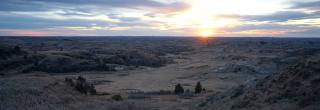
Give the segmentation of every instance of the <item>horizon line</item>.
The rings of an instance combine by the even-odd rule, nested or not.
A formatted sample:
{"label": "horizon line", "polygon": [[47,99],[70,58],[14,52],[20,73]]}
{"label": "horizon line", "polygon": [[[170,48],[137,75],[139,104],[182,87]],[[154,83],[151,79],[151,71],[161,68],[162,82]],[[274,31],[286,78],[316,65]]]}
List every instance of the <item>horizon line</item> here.
{"label": "horizon line", "polygon": [[[41,36],[1,36],[0,34],[0,37],[26,37],[39,38],[43,37],[41,38],[53,38],[60,37],[64,38],[69,37],[69,38],[76,37],[102,37],[100,38],[105,37],[168,37],[185,38],[197,38],[201,36],[180,36],[176,35],[178,36],[172,35],[164,36],[148,35],[131,36],[119,35],[112,35],[100,36],[102,35],[92,36],[91,35],[89,36],[80,35],[74,36],[45,36],[47,35]],[[207,38],[320,38],[320,36],[318,37],[307,37],[291,36],[281,36],[277,37],[273,36],[262,36],[264,37],[260,36],[217,36],[215,37],[211,36]]]}

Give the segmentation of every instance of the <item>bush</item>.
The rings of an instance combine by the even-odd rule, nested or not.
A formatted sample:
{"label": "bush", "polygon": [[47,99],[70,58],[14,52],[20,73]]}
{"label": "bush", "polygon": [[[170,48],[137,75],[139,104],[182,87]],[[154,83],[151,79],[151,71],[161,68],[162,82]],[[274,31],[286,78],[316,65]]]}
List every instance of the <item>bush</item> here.
{"label": "bush", "polygon": [[115,95],[114,94],[111,98],[116,101],[122,101],[123,99],[121,95],[119,94]]}
{"label": "bush", "polygon": [[197,82],[197,84],[195,88],[195,93],[198,94],[202,92],[202,87],[200,82]]}
{"label": "bush", "polygon": [[176,94],[180,94],[184,93],[184,89],[179,82],[175,87],[174,93]]}
{"label": "bush", "polygon": [[95,88],[93,84],[90,85],[86,80],[86,79],[81,76],[80,75],[77,79],[77,81],[75,87],[76,90],[83,94],[87,94],[89,93],[93,95],[97,94],[96,93],[96,92]]}

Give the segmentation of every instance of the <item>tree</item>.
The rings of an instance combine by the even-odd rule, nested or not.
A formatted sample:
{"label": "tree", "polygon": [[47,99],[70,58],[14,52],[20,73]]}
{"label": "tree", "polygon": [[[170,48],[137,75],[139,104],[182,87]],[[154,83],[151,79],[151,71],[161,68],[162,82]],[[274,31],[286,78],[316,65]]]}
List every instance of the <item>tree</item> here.
{"label": "tree", "polygon": [[75,87],[76,91],[77,89],[80,93],[85,94],[87,94],[87,90],[85,89],[86,83],[85,85],[86,79],[81,76],[80,75],[77,79]]}
{"label": "tree", "polygon": [[122,101],[123,99],[121,95],[119,94],[112,96],[111,98],[116,101]]}
{"label": "tree", "polygon": [[87,82],[85,78],[81,76],[79,76],[76,81],[77,82],[72,81],[74,80],[70,78],[65,78],[65,83],[72,87],[75,87],[73,88],[83,94],[87,94],[90,93],[92,95],[96,95],[97,93],[97,92],[94,85],[89,83],[90,82]]}
{"label": "tree", "polygon": [[75,89],[79,91],[79,92],[83,94],[88,94],[86,93],[90,92],[90,85],[87,83],[85,78],[81,76],[80,75],[77,79],[76,86],[75,84]]}
{"label": "tree", "polygon": [[184,89],[179,82],[175,87],[174,93],[176,94],[180,94],[184,93]]}
{"label": "tree", "polygon": [[195,93],[198,94],[202,92],[202,87],[200,82],[197,82],[197,84],[195,88]]}

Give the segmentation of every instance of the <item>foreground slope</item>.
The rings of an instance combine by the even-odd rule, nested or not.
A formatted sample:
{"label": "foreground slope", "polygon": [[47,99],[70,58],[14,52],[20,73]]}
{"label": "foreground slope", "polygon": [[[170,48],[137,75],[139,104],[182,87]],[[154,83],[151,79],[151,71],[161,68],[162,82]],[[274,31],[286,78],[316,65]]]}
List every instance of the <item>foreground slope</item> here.
{"label": "foreground slope", "polygon": [[319,54],[310,57],[298,63],[288,67],[287,69],[281,72],[268,76],[263,79],[256,81],[254,81],[242,86],[240,86],[228,92],[213,96],[209,98],[203,103],[199,106],[205,106],[201,109],[228,110],[247,110],[249,109],[254,110],[258,109],[267,110],[315,110],[320,109],[320,85],[320,58]]}
{"label": "foreground slope", "polygon": [[5,77],[0,80],[0,110],[91,110],[89,109],[96,110],[145,110],[145,108],[141,106],[138,106],[139,104],[127,101],[119,102],[113,101],[106,97],[108,96],[96,96],[80,94],[80,93],[69,86],[63,81],[50,77],[46,75],[32,74],[27,75],[21,75],[13,77]]}

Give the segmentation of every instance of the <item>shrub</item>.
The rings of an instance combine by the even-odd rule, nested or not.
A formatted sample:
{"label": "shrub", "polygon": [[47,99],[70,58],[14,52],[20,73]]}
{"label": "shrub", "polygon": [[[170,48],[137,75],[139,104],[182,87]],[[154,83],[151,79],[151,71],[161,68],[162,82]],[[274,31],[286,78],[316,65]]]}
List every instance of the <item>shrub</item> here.
{"label": "shrub", "polygon": [[198,94],[202,92],[202,87],[200,82],[197,82],[197,84],[195,88],[195,93]]}
{"label": "shrub", "polygon": [[175,87],[174,93],[176,94],[180,94],[184,93],[184,89],[179,82]]}
{"label": "shrub", "polygon": [[76,90],[83,94],[87,94],[88,92],[89,86],[86,82],[86,79],[81,76],[80,75],[77,79],[77,81],[75,87]]}
{"label": "shrub", "polygon": [[116,101],[122,101],[123,99],[121,95],[119,94],[115,95],[114,94],[111,98]]}
{"label": "shrub", "polygon": [[96,92],[95,88],[93,84],[90,85],[86,80],[86,79],[81,76],[80,75],[77,79],[77,81],[75,87],[76,90],[83,94],[87,94],[89,93],[93,95],[97,94],[96,93]]}

